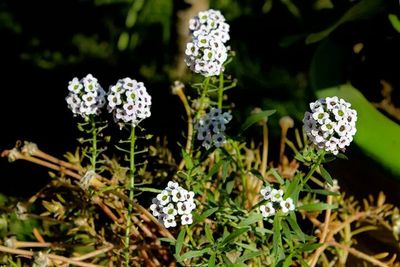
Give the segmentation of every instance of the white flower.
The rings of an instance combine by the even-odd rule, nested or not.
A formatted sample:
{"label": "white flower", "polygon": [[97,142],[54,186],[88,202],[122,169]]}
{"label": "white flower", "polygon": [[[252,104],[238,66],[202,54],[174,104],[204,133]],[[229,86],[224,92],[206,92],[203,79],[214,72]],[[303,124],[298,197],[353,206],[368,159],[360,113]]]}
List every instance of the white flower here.
{"label": "white flower", "polygon": [[66,99],[67,105],[68,103],[68,108],[72,111],[74,115],[79,115],[84,118],[86,118],[92,115],[100,115],[101,109],[105,104],[105,93],[103,89],[95,78],[90,74],[89,74],[80,80],[76,77],[72,79],[69,83],[68,87],[69,93]]}
{"label": "white flower", "polygon": [[190,214],[193,209],[192,208],[192,203],[190,202],[178,202],[177,205],[178,210],[177,211],[179,215],[188,214]]}
{"label": "white flower", "polygon": [[79,93],[83,87],[83,86],[80,82],[78,78],[74,77],[76,78],[72,78],[74,79],[70,81],[68,87],[69,91],[76,93]]}
{"label": "white flower", "polygon": [[293,211],[295,208],[293,201],[291,198],[287,198],[286,200],[281,200],[280,203],[281,209],[283,213],[288,213],[289,211]]}
{"label": "white flower", "polygon": [[265,200],[269,200],[271,198],[271,194],[272,188],[269,186],[264,187],[266,188],[261,189],[260,194],[261,192],[261,194],[264,198]]}
{"label": "white flower", "polygon": [[184,225],[188,225],[193,223],[192,214],[185,214],[181,216],[181,224]]}
{"label": "white flower", "polygon": [[108,109],[110,113],[113,113],[114,117],[114,121],[122,126],[128,123],[136,127],[143,119],[150,117],[151,113],[150,111],[151,101],[151,97],[142,83],[127,77],[123,79],[118,80],[116,85],[111,86],[107,97],[108,103]]}
{"label": "white flower", "polygon": [[197,131],[197,140],[202,141],[202,146],[208,149],[213,145],[216,147],[219,147],[225,143],[226,141],[225,133],[226,125],[232,118],[229,112],[222,113],[221,109],[213,108],[199,120],[194,127]]}
{"label": "white flower", "polygon": [[311,112],[305,112],[303,120],[303,127],[311,142],[315,144],[319,149],[323,149],[336,155],[341,151],[345,151],[345,148],[350,145],[356,132],[357,112],[349,107],[352,106],[344,100],[337,97],[329,97],[320,99],[310,104]]}
{"label": "white flower", "polygon": [[166,190],[173,191],[171,190],[177,189],[179,188],[179,184],[175,182],[171,181],[169,181],[167,185],[167,186]]}
{"label": "white flower", "polygon": [[187,191],[186,190],[179,188],[180,189],[176,189],[172,190],[171,194],[172,196],[172,201],[174,202],[185,201],[185,192],[183,191]]}
{"label": "white flower", "polygon": [[175,227],[179,221],[183,225],[192,223],[192,211],[196,208],[196,204],[194,202],[194,192],[185,189],[181,187],[176,182],[170,181],[165,189],[152,200],[152,204],[150,205],[150,209],[153,215],[158,218],[163,225],[168,228],[171,227]]}
{"label": "white flower", "polygon": [[164,205],[163,206],[169,203],[170,201],[170,193],[168,191],[164,190],[163,189],[162,193],[158,194],[156,198],[157,198],[157,199],[160,203],[160,205]]}
{"label": "white flower", "polygon": [[272,189],[270,194],[271,196],[270,198],[272,202],[280,202],[282,199],[283,194],[283,190],[279,189],[279,190],[276,189]]}
{"label": "white flower", "polygon": [[164,207],[162,211],[163,211],[163,213],[169,216],[173,216],[177,215],[178,211],[176,210],[174,205],[173,203],[169,203],[166,207]]}
{"label": "white flower", "polygon": [[157,217],[161,215],[162,211],[162,209],[161,211],[159,207],[160,207],[159,201],[158,203],[154,203],[150,206],[150,210],[152,211],[153,216]]}
{"label": "white flower", "polygon": [[260,210],[261,212],[263,217],[266,218],[272,216],[276,213],[276,211],[273,206],[273,203],[272,202],[268,202],[266,205],[262,205],[260,206]]}
{"label": "white flower", "polygon": [[163,219],[163,223],[166,228],[175,227],[177,226],[176,219],[175,221],[175,216],[164,216]]}

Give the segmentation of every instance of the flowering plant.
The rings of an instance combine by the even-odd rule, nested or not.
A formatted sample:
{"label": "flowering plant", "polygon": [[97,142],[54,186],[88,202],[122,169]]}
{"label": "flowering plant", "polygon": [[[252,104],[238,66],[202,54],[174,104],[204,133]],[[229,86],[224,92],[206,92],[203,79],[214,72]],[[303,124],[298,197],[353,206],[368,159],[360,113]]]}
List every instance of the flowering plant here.
{"label": "flowering plant", "polygon": [[[350,254],[366,262],[379,266],[399,266],[395,256],[385,260],[386,254],[371,256],[353,247],[354,241],[360,233],[375,230],[377,224],[398,238],[400,221],[399,210],[386,202],[384,194],[364,200],[362,204],[341,193],[338,181],[332,177],[324,166],[337,156],[342,158],[346,148],[350,146],[357,129],[357,113],[346,100],[334,96],[317,100],[310,104],[311,112],[306,110],[303,121],[303,136],[298,129],[293,130],[295,143],[288,139],[288,132],[295,124],[289,116],[280,119],[281,139],[278,159],[269,159],[268,122],[275,110],[257,110],[245,120],[236,135],[226,135],[234,126],[229,123],[236,120],[231,105],[227,105],[226,91],[236,86],[236,81],[226,73],[234,54],[225,44],[230,38],[229,27],[220,11],[210,10],[201,12],[189,21],[190,40],[186,47],[186,64],[203,81],[192,84],[196,92],[188,99],[183,82],[176,81],[171,87],[184,106],[187,118],[186,144],[179,155],[174,155],[166,144],[145,134],[139,125],[143,119],[150,118],[152,99],[143,83],[131,78],[119,79],[106,93],[91,74],[80,80],[74,78],[68,85],[67,106],[86,121],[79,126],[85,134],[90,133],[89,146],[82,146],[62,160],[43,152],[35,144],[27,142],[1,154],[10,161],[25,160],[51,169],[49,184],[27,200],[1,199],[0,233],[3,240],[0,250],[3,263],[13,266],[137,266],[169,266],[178,263],[183,266],[326,266],[345,265]],[[116,125],[129,131],[129,137],[119,141],[115,148],[98,148],[98,142],[110,142],[101,130],[113,124],[101,123],[105,104]],[[262,126],[262,141],[259,147],[245,141],[246,130],[257,125]],[[123,156],[112,156],[114,151],[123,152]]]}

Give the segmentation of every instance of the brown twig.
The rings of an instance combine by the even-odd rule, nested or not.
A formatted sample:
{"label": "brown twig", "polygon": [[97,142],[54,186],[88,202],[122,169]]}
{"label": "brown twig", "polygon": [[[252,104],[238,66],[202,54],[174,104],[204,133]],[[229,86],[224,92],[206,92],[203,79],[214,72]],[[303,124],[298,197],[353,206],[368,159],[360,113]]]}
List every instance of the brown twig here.
{"label": "brown twig", "polygon": [[376,266],[384,267],[388,267],[388,265],[376,259],[375,258],[355,249],[342,244],[335,241],[331,241],[327,243],[330,245],[341,249],[346,251],[356,257],[362,259],[371,263]]}
{"label": "brown twig", "polygon": [[[323,245],[317,249],[311,257],[310,266],[310,267],[314,267],[317,263],[320,256],[323,252],[328,246],[325,243],[329,228],[331,214],[331,210],[332,209],[328,208],[325,214],[325,218],[322,231],[320,236],[320,240],[319,243],[325,245]],[[332,203],[333,199],[332,195],[328,195],[327,200],[327,204],[329,207]]]}
{"label": "brown twig", "polygon": [[[73,264],[77,266],[86,267],[102,267],[102,266],[89,263],[81,262],[83,261],[76,260],[53,254],[47,254],[48,258],[54,260],[61,261],[69,264]],[[31,258],[34,256],[34,252],[20,249],[10,248],[0,245],[0,251],[2,252],[19,255],[27,256]]]}

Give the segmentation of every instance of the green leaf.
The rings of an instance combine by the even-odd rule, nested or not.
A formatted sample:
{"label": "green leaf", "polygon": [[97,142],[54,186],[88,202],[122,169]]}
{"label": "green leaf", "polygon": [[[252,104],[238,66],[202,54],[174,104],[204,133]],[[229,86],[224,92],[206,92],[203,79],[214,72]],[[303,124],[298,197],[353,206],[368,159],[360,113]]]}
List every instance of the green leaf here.
{"label": "green leaf", "polygon": [[343,85],[326,89],[317,91],[317,96],[320,97],[337,96],[344,99],[352,104],[352,108],[356,109],[358,114],[357,127],[357,132],[354,138],[354,142],[362,149],[364,153],[379,163],[398,177],[400,178],[400,152],[400,125],[391,120],[380,112],[355,88],[349,84]]}
{"label": "green leaf", "polygon": [[214,240],[212,232],[210,228],[209,224],[205,224],[205,233],[208,241],[212,244],[214,244],[215,240]]}
{"label": "green leaf", "polygon": [[292,257],[293,257],[291,253],[290,255],[286,257],[285,261],[283,263],[282,267],[288,267],[292,266],[292,261],[293,263]]}
{"label": "green leaf", "polygon": [[284,251],[282,243],[281,234],[281,217],[277,215],[275,215],[273,223],[273,240],[272,253],[276,262],[278,262],[282,259],[284,258]]}
{"label": "green leaf", "polygon": [[400,33],[400,21],[397,15],[393,14],[389,14],[388,17],[388,18],[392,25],[395,30]]}
{"label": "green leaf", "polygon": [[301,247],[300,251],[305,252],[309,251],[313,251],[322,246],[324,244],[322,243],[315,243],[313,244],[305,244],[305,245]]}
{"label": "green leaf", "polygon": [[365,18],[370,17],[378,13],[383,9],[383,5],[384,1],[382,0],[362,0],[357,3],[344,13],[342,17],[335,23],[331,26],[324,30],[317,33],[310,34],[306,39],[306,44],[309,44],[317,42],[327,37],[328,36],[341,25],[348,22]]}
{"label": "green leaf", "polygon": [[319,167],[319,169],[321,173],[321,175],[324,179],[326,181],[331,185],[333,184],[332,178],[331,176],[325,169],[321,164]]}
{"label": "green leaf", "polygon": [[275,110],[265,110],[267,111],[262,111],[258,113],[252,115],[248,117],[241,127],[240,130],[240,132],[242,132],[248,129],[249,127],[263,119],[265,119],[267,118],[276,112]]}
{"label": "green leaf", "polygon": [[291,213],[290,216],[287,216],[286,219],[290,226],[293,230],[297,236],[300,240],[300,241],[305,242],[306,238],[306,236],[303,232],[299,226],[297,222],[296,217],[294,213]]}
{"label": "green leaf", "polygon": [[214,267],[215,265],[216,258],[216,254],[217,253],[213,252],[210,257],[209,261],[208,262],[208,267]]}
{"label": "green leaf", "polygon": [[323,189],[303,189],[303,191],[313,193],[322,195],[326,195],[339,196],[340,194],[340,193],[328,191]]}
{"label": "green leaf", "polygon": [[291,232],[287,223],[283,220],[281,222],[282,231],[285,238],[286,237],[287,242],[285,243],[289,244],[289,247],[293,247],[292,242],[292,241],[294,237]]}
{"label": "green leaf", "polygon": [[192,160],[189,154],[183,149],[182,148],[182,153],[185,163],[185,167],[186,165],[187,170],[189,170],[193,169],[194,165]]}
{"label": "green leaf", "polygon": [[117,46],[120,51],[124,51],[128,47],[129,41],[129,36],[128,32],[124,32],[120,34],[118,41]]}
{"label": "green leaf", "polygon": [[134,189],[136,189],[136,190],[144,192],[148,192],[157,193],[157,194],[162,192],[162,190],[153,188],[143,187],[138,187]]}
{"label": "green leaf", "polygon": [[185,228],[181,230],[176,241],[175,250],[175,256],[177,259],[181,257],[179,256],[182,249],[185,236],[186,232]]}
{"label": "green leaf", "polygon": [[248,260],[251,259],[255,258],[261,255],[261,252],[257,251],[258,252],[252,252],[246,253],[237,259],[235,263],[243,263]]}
{"label": "green leaf", "polygon": [[217,206],[216,208],[212,208],[207,210],[201,215],[196,218],[195,219],[195,223],[199,223],[203,222],[203,221],[214,213],[219,209]]}
{"label": "green leaf", "polygon": [[297,198],[299,192],[301,188],[298,186],[300,181],[301,175],[299,172],[298,174],[296,174],[294,178],[289,184],[286,188],[284,196],[285,199],[289,197],[290,197],[294,200],[297,200],[298,196]]}
{"label": "green leaf", "polygon": [[235,241],[235,245],[239,246],[246,249],[254,252],[258,252],[258,249],[256,248],[256,244],[252,243],[252,245],[242,243],[236,242]]}
{"label": "green leaf", "polygon": [[261,214],[257,213],[251,213],[247,218],[243,220],[239,223],[238,227],[243,227],[248,226],[255,223],[256,222],[261,221],[263,220],[263,216]]}
{"label": "green leaf", "polygon": [[229,267],[235,267],[233,263],[224,255],[222,255],[223,260],[224,262],[224,266]]}
{"label": "green leaf", "polygon": [[337,205],[329,205],[325,203],[313,203],[311,204],[306,204],[299,207],[297,208],[299,209],[307,211],[320,211],[328,209],[336,209],[337,207]]}
{"label": "green leaf", "polygon": [[247,227],[243,228],[239,228],[224,238],[223,239],[220,244],[221,247],[223,247],[241,235],[245,233],[251,229]]}
{"label": "green leaf", "polygon": [[232,191],[235,183],[235,181],[233,180],[226,183],[226,191],[228,195],[231,194]]}
{"label": "green leaf", "polygon": [[205,249],[194,251],[190,251],[186,253],[185,253],[180,257],[182,261],[193,258],[202,256],[204,254],[208,252],[209,250],[209,248],[205,248]]}
{"label": "green leaf", "polygon": [[222,180],[224,184],[226,181],[227,176],[228,178],[228,174],[229,162],[228,161],[224,160],[222,166]]}

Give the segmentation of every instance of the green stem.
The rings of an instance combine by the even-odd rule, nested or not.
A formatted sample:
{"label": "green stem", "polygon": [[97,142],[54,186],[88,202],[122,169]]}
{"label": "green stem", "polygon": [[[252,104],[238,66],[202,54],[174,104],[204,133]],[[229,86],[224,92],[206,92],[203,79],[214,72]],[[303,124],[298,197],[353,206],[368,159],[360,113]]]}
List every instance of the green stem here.
{"label": "green stem", "polygon": [[310,170],[305,177],[301,185],[301,188],[303,188],[307,182],[312,176],[314,173],[318,168],[321,164],[321,163],[324,158],[325,152],[322,152],[319,156],[319,157],[316,163],[313,164]]}
{"label": "green stem", "polygon": [[92,148],[91,159],[91,163],[93,171],[97,170],[96,169],[97,151],[97,134],[96,123],[94,117],[91,117],[92,137]]}
{"label": "green stem", "polygon": [[206,94],[207,96],[209,81],[210,81],[210,77],[206,77],[203,83],[203,88],[201,89],[203,89],[200,100],[200,108],[198,114],[201,115],[201,111],[205,110],[204,109],[204,107],[205,103],[204,105]]}
{"label": "green stem", "polygon": [[244,168],[240,151],[238,144],[234,141],[233,140],[232,144],[234,148],[237,155],[238,166],[239,166],[243,189],[242,194],[242,198],[243,204],[245,204],[247,192],[247,183],[246,178],[244,174]]}
{"label": "green stem", "polygon": [[221,109],[222,109],[223,95],[224,87],[223,89],[224,81],[224,77],[222,71],[219,77],[219,81],[218,98],[218,108]]}
{"label": "green stem", "polygon": [[131,216],[133,207],[131,203],[134,201],[134,181],[135,163],[134,159],[135,141],[136,140],[135,133],[135,126],[131,125],[130,144],[130,172],[129,193],[129,199],[130,201],[128,206],[128,210],[126,218],[126,222],[125,243],[125,266],[127,267],[131,266],[129,265],[130,253],[129,249],[130,239],[130,232],[132,225]]}
{"label": "green stem", "polygon": [[184,225],[186,226],[186,231],[190,241],[193,247],[196,248],[196,244],[193,238],[191,230],[189,226],[188,225]]}

